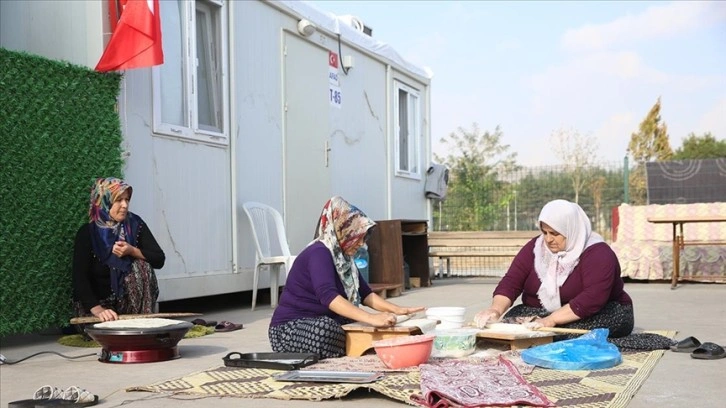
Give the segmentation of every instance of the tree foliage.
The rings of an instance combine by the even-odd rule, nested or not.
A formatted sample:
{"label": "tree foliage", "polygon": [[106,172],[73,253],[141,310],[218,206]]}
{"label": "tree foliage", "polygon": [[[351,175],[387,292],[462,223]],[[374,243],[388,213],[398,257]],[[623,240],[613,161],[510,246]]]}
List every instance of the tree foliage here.
{"label": "tree foliage", "polygon": [[672,158],[674,160],[701,159],[726,158],[726,140],[718,140],[709,132],[704,133],[703,135],[699,136],[692,132],[682,141],[682,146],[678,148]]}
{"label": "tree foliage", "polygon": [[597,140],[591,135],[584,135],[575,129],[571,128],[567,129],[560,128],[551,134],[552,148],[556,156],[563,162],[564,170],[568,174],[574,193],[574,202],[579,203],[580,193],[591,179],[592,175],[592,165],[596,162],[598,145]]}
{"label": "tree foliage", "polygon": [[[574,202],[574,193],[570,186],[570,174],[565,171],[562,166],[529,170],[527,175],[522,178],[516,187],[518,200],[517,205],[517,228],[521,230],[538,229],[537,220],[541,209],[544,204],[555,199],[566,199]],[[614,170],[605,169],[593,164],[590,170],[591,180],[580,193],[580,205],[592,220],[593,228],[605,236],[609,236],[608,223],[610,207],[621,203],[623,199],[623,172],[621,168]]]}
{"label": "tree foliage", "polygon": [[635,162],[663,161],[668,160],[672,157],[673,153],[669,140],[666,123],[662,121],[660,113],[661,105],[660,97],[650,110],[639,126],[639,132],[632,133],[629,145],[629,151]]}
{"label": "tree foliage", "polygon": [[435,160],[449,167],[449,189],[444,206],[451,208],[447,213],[448,219],[443,222],[445,229],[462,231],[496,229],[500,227],[493,223],[497,218],[500,209],[506,206],[512,193],[506,180],[507,174],[516,169],[516,153],[509,153],[510,146],[502,142],[503,134],[499,126],[492,132],[486,131],[482,132],[477,123],[473,123],[471,130],[460,127],[446,138],[442,138],[440,142],[449,147],[448,155],[441,157],[434,154]]}
{"label": "tree foliage", "polygon": [[645,204],[647,200],[645,166],[645,162],[656,161],[665,161],[672,158],[673,153],[669,140],[666,123],[662,121],[660,113],[661,105],[661,101],[659,97],[639,126],[638,132],[632,133],[629,145],[629,152],[634,160],[636,165],[630,175],[630,183],[631,199],[634,204]]}

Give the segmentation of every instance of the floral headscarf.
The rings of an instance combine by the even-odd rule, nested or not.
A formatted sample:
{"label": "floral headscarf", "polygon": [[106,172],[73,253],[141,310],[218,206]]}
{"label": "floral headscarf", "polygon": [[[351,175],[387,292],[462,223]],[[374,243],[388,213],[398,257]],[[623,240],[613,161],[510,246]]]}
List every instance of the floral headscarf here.
{"label": "floral headscarf", "polygon": [[315,240],[310,244],[320,241],[328,248],[331,253],[338,275],[342,282],[349,301],[357,306],[361,301],[358,290],[360,286],[358,278],[358,270],[351,258],[345,254],[346,250],[364,238],[370,229],[376,225],[374,221],[369,218],[359,209],[338,196],[334,196],[324,204],[315,235]]}
{"label": "floral headscarf", "polygon": [[91,241],[93,250],[98,259],[110,268],[111,274],[111,284],[113,292],[119,296],[123,296],[123,287],[122,283],[125,276],[130,270],[133,259],[128,256],[120,258],[112,253],[113,246],[116,241],[125,241],[134,246],[140,222],[138,217],[129,211],[125,219],[121,222],[114,221],[109,213],[114,202],[121,194],[128,190],[130,198],[133,191],[132,187],[119,178],[99,178],[94,183],[91,190],[89,212],[89,226],[91,230]]}
{"label": "floral headscarf", "polygon": [[564,200],[555,200],[548,203],[542,208],[538,221],[545,223],[566,238],[566,247],[564,251],[554,254],[544,242],[544,235],[540,235],[536,240],[534,249],[535,261],[535,270],[542,283],[538,292],[538,296],[543,306],[551,312],[561,308],[559,289],[570,275],[579,262],[580,256],[585,249],[596,243],[603,242],[603,238],[591,230],[591,223],[584,211],[578,204]]}

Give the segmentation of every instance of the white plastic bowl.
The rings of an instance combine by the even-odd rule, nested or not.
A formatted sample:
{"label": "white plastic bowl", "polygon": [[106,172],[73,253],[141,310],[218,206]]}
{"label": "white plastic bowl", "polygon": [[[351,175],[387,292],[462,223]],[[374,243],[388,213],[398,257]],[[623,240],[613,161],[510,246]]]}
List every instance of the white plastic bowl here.
{"label": "white plastic bowl", "polygon": [[426,316],[428,319],[441,321],[437,326],[437,329],[449,329],[462,328],[464,321],[465,307],[433,307],[426,310]]}
{"label": "white plastic bowl", "polygon": [[444,320],[440,320],[440,323],[436,325],[436,329],[455,329],[462,328],[463,326],[463,322],[452,322]]}
{"label": "white plastic bowl", "polygon": [[463,319],[464,314],[466,309],[463,307],[431,307],[426,310],[426,316],[432,316],[453,318],[459,317]]}

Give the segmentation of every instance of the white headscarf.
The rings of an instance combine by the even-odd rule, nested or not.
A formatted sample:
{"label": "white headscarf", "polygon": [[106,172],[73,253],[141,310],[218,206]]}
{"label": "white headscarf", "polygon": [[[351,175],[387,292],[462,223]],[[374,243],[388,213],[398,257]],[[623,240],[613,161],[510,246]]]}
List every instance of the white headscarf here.
{"label": "white headscarf", "polygon": [[544,241],[544,234],[540,235],[535,242],[534,252],[535,258],[534,265],[536,273],[542,283],[538,292],[538,297],[543,306],[550,312],[557,310],[562,306],[560,296],[559,289],[569,276],[577,265],[582,252],[591,245],[604,241],[600,235],[592,231],[590,220],[578,204],[564,200],[555,200],[548,203],[542,208],[538,221],[546,224],[566,238],[566,246],[565,250],[555,254],[549,248]]}

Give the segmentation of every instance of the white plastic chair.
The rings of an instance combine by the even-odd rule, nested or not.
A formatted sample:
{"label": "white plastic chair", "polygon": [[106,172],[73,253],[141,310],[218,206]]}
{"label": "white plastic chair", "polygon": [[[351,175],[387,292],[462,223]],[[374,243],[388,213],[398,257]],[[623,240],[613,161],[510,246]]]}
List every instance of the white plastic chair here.
{"label": "white plastic chair", "polygon": [[278,298],[280,266],[285,265],[286,276],[291,268],[295,258],[290,252],[282,217],[278,211],[272,207],[258,202],[245,202],[243,207],[250,221],[255,243],[256,252],[253,285],[252,310],[255,310],[260,269],[265,266],[270,270],[271,307],[276,307]]}

